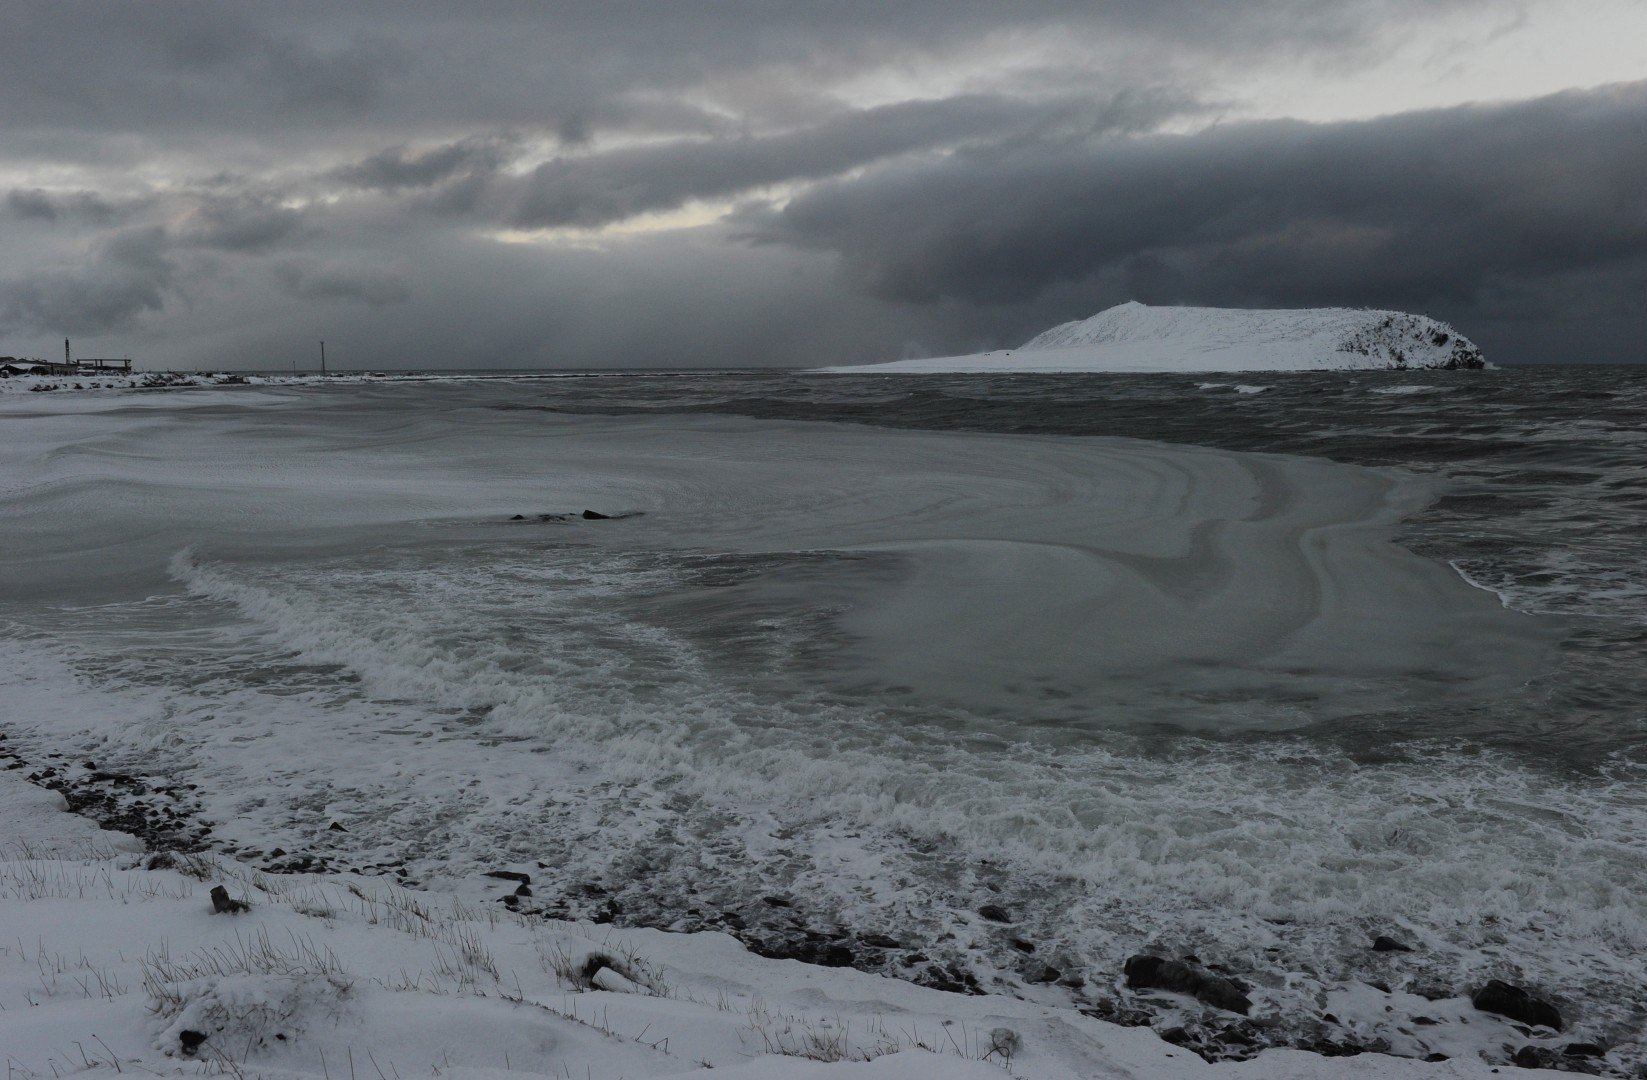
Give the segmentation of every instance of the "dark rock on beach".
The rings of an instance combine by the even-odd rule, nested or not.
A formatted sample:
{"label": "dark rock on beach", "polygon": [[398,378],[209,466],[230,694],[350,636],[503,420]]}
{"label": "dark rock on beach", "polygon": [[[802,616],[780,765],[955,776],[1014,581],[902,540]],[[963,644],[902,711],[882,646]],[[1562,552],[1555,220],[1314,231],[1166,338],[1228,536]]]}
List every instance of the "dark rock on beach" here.
{"label": "dark rock on beach", "polygon": [[1520,1048],[1511,1058],[1511,1063],[1520,1068],[1529,1069],[1545,1069],[1552,1070],[1558,1067],[1560,1057],[1555,1051],[1541,1047],[1528,1045]]}
{"label": "dark rock on beach", "polygon": [[1123,967],[1127,986],[1134,989],[1156,989],[1188,995],[1214,1007],[1246,1015],[1251,1007],[1251,1001],[1233,980],[1212,973],[1197,965],[1156,956],[1140,954],[1128,959]]}
{"label": "dark rock on beach", "polygon": [[1506,1017],[1529,1025],[1546,1027],[1559,1031],[1563,1029],[1563,1020],[1558,1010],[1548,1002],[1533,996],[1526,990],[1498,980],[1492,980],[1472,995],[1471,1002],[1476,1009]]}

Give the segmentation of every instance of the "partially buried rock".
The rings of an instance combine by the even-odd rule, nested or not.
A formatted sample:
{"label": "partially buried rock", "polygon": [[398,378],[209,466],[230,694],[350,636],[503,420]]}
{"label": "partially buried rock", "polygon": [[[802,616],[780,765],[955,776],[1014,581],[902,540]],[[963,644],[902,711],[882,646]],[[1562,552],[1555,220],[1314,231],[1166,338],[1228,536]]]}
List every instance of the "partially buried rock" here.
{"label": "partially buried rock", "polygon": [[1125,962],[1124,971],[1127,986],[1136,989],[1158,989],[1188,995],[1214,1007],[1246,1015],[1251,1007],[1251,1001],[1234,981],[1211,973],[1195,965],[1160,957],[1140,954],[1130,958]]}
{"label": "partially buried rock", "polygon": [[1541,1047],[1527,1045],[1519,1049],[1511,1058],[1511,1062],[1520,1068],[1535,1070],[1552,1070],[1556,1068],[1559,1057],[1555,1051]]}
{"label": "partially buried rock", "polygon": [[248,910],[248,905],[244,902],[230,897],[225,886],[219,885],[213,887],[210,894],[214,912],[218,913],[237,914]]}
{"label": "partially buried rock", "polygon": [[1009,913],[999,905],[993,904],[985,904],[978,909],[977,913],[983,918],[993,922],[1006,923],[1012,921]]}
{"label": "partially buried rock", "polygon": [[1471,1000],[1474,1007],[1482,1011],[1496,1014],[1531,1025],[1548,1027],[1558,1031],[1563,1030],[1563,1021],[1557,1009],[1549,1003],[1534,997],[1524,989],[1498,980],[1492,980],[1473,994]]}

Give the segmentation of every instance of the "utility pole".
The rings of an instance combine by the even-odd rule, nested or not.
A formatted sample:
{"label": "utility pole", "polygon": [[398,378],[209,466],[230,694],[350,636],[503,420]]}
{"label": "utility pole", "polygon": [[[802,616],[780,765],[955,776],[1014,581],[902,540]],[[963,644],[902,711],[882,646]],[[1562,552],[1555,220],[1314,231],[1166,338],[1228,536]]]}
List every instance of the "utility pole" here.
{"label": "utility pole", "polygon": [[72,362],[70,356],[70,343],[68,338],[65,338],[65,367],[72,366]]}
{"label": "utility pole", "polygon": [[323,339],[320,343],[320,351],[321,373],[324,378],[327,374],[324,343]]}

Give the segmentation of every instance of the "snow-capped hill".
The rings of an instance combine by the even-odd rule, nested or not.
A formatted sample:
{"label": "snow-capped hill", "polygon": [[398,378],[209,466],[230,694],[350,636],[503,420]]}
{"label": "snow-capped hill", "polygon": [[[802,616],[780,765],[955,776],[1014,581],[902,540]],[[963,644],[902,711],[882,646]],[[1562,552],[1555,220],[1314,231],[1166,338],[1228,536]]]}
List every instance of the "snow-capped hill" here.
{"label": "snow-capped hill", "polygon": [[1254,310],[1196,307],[1153,307],[1130,301],[1088,318],[1055,326],[1016,349],[963,356],[827,369],[832,371],[915,372],[1204,372],[1482,368],[1487,366],[1478,347],[1447,324],[1427,317],[1394,311],[1339,308]]}

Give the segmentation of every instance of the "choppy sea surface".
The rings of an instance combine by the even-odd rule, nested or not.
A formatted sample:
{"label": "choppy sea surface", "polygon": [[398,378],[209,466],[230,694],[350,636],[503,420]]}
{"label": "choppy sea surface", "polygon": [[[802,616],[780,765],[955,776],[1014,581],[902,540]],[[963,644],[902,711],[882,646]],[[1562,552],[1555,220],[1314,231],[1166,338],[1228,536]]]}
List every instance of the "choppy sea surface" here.
{"label": "choppy sea surface", "polygon": [[[1379,985],[1394,1008],[1350,1036],[1419,1054],[1427,997],[1504,977],[1555,999],[1580,1031],[1629,1048],[1647,1025],[1647,434],[1647,370],[1573,367],[1467,372],[1199,376],[848,376],[730,373],[295,382],[148,393],[17,395],[0,401],[1,729],[35,766],[146,777],[180,790],[178,834],[275,868],[350,867],[466,889],[492,868],[531,871],[534,908],[554,915],[732,932],[760,949],[955,986],[1073,997],[1111,1011],[1145,1007],[1118,984],[1121,961],[1143,948],[1197,956],[1243,977],[1285,1038],[1304,1038],[1349,988]],[[1414,953],[1370,951],[1376,934],[1398,936]]]}

